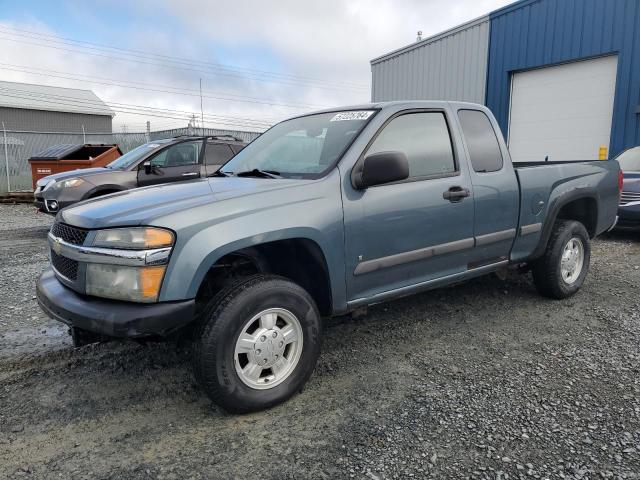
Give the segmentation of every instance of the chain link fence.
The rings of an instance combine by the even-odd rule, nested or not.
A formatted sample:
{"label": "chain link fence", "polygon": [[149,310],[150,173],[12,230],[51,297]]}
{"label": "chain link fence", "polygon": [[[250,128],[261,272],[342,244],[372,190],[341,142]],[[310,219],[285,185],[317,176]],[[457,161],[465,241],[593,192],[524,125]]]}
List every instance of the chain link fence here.
{"label": "chain link fence", "polygon": [[117,144],[123,153],[127,152],[138,146],[151,141],[183,135],[231,135],[249,143],[261,133],[255,132],[215,129],[187,128],[176,129],[146,133],[58,133],[14,131],[0,131],[0,196],[12,192],[31,191],[32,185],[31,170],[28,159],[51,146],[63,144]]}

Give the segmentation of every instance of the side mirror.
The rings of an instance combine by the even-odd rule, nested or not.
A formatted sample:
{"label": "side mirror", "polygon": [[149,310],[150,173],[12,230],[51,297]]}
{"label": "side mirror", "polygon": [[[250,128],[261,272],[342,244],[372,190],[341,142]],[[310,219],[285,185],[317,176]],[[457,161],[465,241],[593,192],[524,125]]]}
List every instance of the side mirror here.
{"label": "side mirror", "polygon": [[378,152],[377,153],[367,156],[354,173],[353,178],[353,184],[356,189],[364,189],[372,186],[394,182],[409,178],[409,167],[407,158],[405,153],[397,151]]}
{"label": "side mirror", "polygon": [[152,173],[153,172],[153,168],[151,164],[151,161],[148,160],[143,162],[142,166],[146,175],[148,175]]}

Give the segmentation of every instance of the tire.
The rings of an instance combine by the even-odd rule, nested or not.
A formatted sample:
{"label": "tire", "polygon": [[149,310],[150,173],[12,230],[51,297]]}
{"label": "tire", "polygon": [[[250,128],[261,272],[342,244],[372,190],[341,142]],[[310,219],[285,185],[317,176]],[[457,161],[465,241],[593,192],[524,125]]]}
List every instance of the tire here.
{"label": "tire", "polygon": [[72,338],[74,348],[75,347],[82,347],[91,344],[110,341],[111,337],[78,328],[79,327],[70,327],[69,332]]}
{"label": "tire", "polygon": [[[558,220],[555,224],[544,255],[533,263],[532,268],[534,283],[539,293],[544,296],[555,299],[563,299],[574,295],[581,287],[589,270],[590,258],[590,241],[589,236],[583,224],[577,221],[565,220]],[[563,269],[563,255],[565,255],[567,268]],[[573,257],[567,250],[578,251]],[[572,264],[574,257],[577,264]]]}
{"label": "tire", "polygon": [[[196,378],[211,400],[231,413],[244,413],[266,409],[281,403],[300,391],[311,375],[320,353],[321,339],[321,319],[315,303],[309,294],[298,285],[284,278],[270,275],[256,275],[235,281],[216,295],[203,310],[194,338],[193,349],[193,365]],[[298,340],[292,342],[293,332]],[[238,342],[242,333],[244,341]]]}

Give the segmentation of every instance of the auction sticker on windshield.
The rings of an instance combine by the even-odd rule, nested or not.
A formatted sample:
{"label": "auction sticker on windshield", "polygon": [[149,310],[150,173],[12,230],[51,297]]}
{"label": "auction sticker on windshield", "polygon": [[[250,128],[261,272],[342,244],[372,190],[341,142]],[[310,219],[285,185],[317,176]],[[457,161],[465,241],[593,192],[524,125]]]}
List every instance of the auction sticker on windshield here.
{"label": "auction sticker on windshield", "polygon": [[364,111],[353,111],[337,113],[336,115],[329,120],[332,122],[336,121],[359,120],[365,120],[369,118],[374,112],[370,110],[366,110]]}

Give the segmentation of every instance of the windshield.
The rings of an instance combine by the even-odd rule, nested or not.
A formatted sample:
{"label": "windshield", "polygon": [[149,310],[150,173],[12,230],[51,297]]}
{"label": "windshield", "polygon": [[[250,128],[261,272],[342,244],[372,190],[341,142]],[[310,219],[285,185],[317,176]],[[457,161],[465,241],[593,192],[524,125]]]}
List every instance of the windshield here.
{"label": "windshield", "polygon": [[629,171],[640,172],[640,147],[635,147],[625,151],[617,157],[620,167],[622,171]]}
{"label": "windshield", "polygon": [[272,172],[284,178],[320,178],[331,168],[373,115],[375,110],[361,110],[315,114],[288,120],[274,126],[246,147],[222,167],[221,171],[225,174],[238,174],[255,170]]}
{"label": "windshield", "polygon": [[137,147],[123,155],[117,159],[107,165],[106,167],[112,169],[124,170],[130,167],[145,155],[150,152],[154,149],[160,146],[158,143],[149,143]]}

